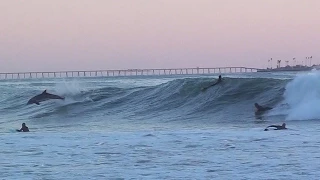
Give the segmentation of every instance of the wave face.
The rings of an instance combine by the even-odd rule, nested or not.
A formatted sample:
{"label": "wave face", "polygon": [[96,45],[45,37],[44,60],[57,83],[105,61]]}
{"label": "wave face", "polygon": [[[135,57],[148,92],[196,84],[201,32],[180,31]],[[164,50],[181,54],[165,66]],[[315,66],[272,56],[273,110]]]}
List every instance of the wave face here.
{"label": "wave face", "polygon": [[[251,123],[260,119],[271,120],[297,120],[320,119],[320,73],[312,72],[292,76],[270,75],[225,77],[222,83],[203,92],[202,88],[208,86],[216,81],[216,77],[174,77],[170,78],[158,77],[114,78],[41,79],[37,80],[29,80],[1,81],[0,118],[1,124],[10,124],[25,121],[30,121],[38,124],[54,126],[96,126],[121,123],[128,124],[133,122],[160,123],[236,123]],[[39,105],[26,105],[27,101],[32,97],[42,92],[45,88],[51,93],[67,97],[65,101],[53,100],[43,102]],[[262,105],[274,107],[271,111],[261,115],[257,115],[253,105],[256,102]]]}

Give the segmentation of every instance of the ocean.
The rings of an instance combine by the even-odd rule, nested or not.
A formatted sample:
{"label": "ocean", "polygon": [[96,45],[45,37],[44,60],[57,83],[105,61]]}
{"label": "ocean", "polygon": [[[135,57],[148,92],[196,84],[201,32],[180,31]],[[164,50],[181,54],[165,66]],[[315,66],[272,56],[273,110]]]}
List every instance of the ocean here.
{"label": "ocean", "polygon": [[[316,71],[293,73],[266,73],[222,74],[223,82],[205,91],[201,90],[218,80],[216,75],[145,76],[80,78],[0,80],[0,144],[0,169],[1,179],[126,179],[275,179],[318,179],[320,175],[320,150],[320,73]],[[28,99],[45,91],[65,97],[65,100],[49,100],[37,104],[27,105]],[[263,131],[268,125],[287,123],[287,130]],[[254,103],[274,108],[264,113],[255,113]],[[31,131],[27,133],[15,132],[21,127],[21,123],[26,123]]]}

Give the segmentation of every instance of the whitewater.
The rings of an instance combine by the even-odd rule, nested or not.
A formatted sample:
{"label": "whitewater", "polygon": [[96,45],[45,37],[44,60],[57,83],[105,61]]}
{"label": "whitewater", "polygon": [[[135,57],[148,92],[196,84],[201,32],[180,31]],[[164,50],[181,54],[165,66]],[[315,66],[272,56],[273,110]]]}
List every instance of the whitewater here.
{"label": "whitewater", "polygon": [[[0,144],[0,173],[2,179],[318,179],[320,165],[318,161],[320,157],[320,71],[293,73],[264,73],[222,74],[223,82],[205,91],[201,90],[218,80],[216,75],[145,76],[80,78],[0,80]],[[51,100],[43,102],[39,105],[27,105],[28,100],[44,91],[66,97],[65,100]],[[267,125],[287,123],[287,130],[277,131],[263,131]],[[264,106],[274,107],[270,111],[256,114],[254,106],[256,102]],[[21,123],[26,123],[31,131],[27,133],[15,132],[21,127]]]}

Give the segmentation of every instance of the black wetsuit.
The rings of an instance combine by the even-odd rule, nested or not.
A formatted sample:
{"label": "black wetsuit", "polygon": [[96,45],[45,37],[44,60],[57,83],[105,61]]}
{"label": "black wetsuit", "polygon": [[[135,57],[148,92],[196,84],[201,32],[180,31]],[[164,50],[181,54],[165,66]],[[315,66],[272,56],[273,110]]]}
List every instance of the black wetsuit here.
{"label": "black wetsuit", "polygon": [[281,130],[288,129],[284,126],[286,125],[271,125],[269,126],[264,130],[267,131],[268,131],[268,128],[272,127],[277,128],[273,130]]}
{"label": "black wetsuit", "polygon": [[20,130],[16,130],[19,132],[29,132],[29,128],[27,126],[23,126]]}

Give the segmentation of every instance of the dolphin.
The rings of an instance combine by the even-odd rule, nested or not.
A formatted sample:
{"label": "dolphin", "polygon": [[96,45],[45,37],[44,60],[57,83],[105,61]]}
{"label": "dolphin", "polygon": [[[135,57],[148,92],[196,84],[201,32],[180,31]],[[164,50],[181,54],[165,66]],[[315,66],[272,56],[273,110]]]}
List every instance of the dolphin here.
{"label": "dolphin", "polygon": [[28,101],[27,105],[35,103],[35,104],[40,105],[40,102],[52,99],[59,99],[63,100],[66,98],[62,97],[61,97],[57,95],[52,94],[45,92],[48,90],[43,91],[41,94],[35,96]]}

